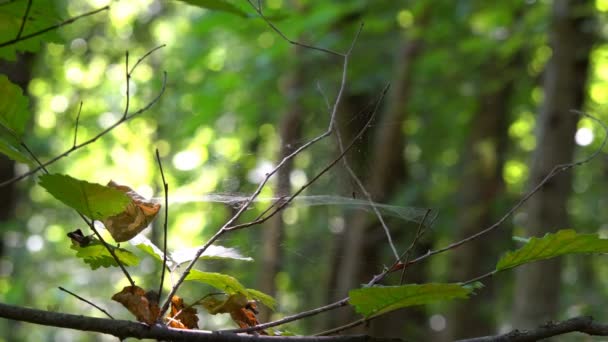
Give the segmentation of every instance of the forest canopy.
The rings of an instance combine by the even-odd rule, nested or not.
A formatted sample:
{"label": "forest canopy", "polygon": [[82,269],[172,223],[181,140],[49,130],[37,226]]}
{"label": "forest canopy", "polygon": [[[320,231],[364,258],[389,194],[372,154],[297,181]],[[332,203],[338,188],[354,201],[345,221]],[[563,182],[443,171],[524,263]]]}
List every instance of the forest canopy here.
{"label": "forest canopy", "polygon": [[105,340],[113,336],[160,339],[208,338],[209,331],[283,336],[323,334],[430,341],[446,341],[481,337],[536,340],[560,334],[560,340],[578,340],[582,334],[608,336],[608,318],[604,309],[608,278],[603,253],[608,253],[605,154],[608,90],[608,49],[605,43],[608,0],[465,1],[172,0],[53,0],[0,0],[0,318],[0,341]]}

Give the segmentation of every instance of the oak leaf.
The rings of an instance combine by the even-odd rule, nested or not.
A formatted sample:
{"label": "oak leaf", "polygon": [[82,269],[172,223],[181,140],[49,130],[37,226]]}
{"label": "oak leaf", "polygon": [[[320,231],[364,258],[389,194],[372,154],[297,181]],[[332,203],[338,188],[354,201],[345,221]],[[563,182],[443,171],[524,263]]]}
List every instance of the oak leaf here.
{"label": "oak leaf", "polygon": [[198,329],[198,323],[197,310],[190,306],[185,306],[182,298],[177,296],[173,296],[171,300],[171,306],[170,315],[167,319],[170,327],[181,329]]}
{"label": "oak leaf", "polygon": [[138,321],[153,325],[156,321],[160,314],[160,310],[157,299],[158,297],[156,293],[152,292],[146,292],[141,288],[137,286],[125,286],[123,290],[113,295],[112,300],[119,302],[131,312],[135,316]]}
{"label": "oak leaf", "polygon": [[133,190],[129,186],[120,185],[110,180],[107,186],[118,190],[124,193],[129,197],[131,201],[123,211],[113,216],[107,218],[102,221],[116,242],[122,242],[130,240],[146,228],[155,217],[160,209],[161,205],[153,201],[147,200]]}

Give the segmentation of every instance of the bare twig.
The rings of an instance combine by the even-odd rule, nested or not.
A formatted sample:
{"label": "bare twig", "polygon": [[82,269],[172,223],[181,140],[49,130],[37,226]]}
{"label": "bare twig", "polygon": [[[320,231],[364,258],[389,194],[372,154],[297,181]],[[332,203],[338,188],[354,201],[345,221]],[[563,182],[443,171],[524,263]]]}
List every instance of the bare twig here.
{"label": "bare twig", "polygon": [[[0,187],[8,185],[25,178],[37,172],[63,158],[67,156],[73,152],[94,142],[108,133],[118,126],[142,113],[146,111],[156,103],[159,101],[165,90],[167,78],[166,72],[163,72],[162,86],[158,94],[147,104],[145,106],[125,117],[122,117],[113,124],[102,131],[95,136],[88,140],[72,147],[62,153],[32,169],[20,175],[4,181],[0,183]],[[151,50],[154,51],[165,46],[164,44]],[[146,56],[150,54],[147,52]]]}
{"label": "bare twig", "polygon": [[94,303],[70,291],[62,287],[58,287],[58,289],[69,294],[86,303],[94,307],[103,313],[111,319],[115,318],[105,310]]}
{"label": "bare twig", "polygon": [[15,39],[20,39],[26,24],[31,7],[32,3],[32,0],[28,0],[26,7],[26,9],[24,12],[19,30],[17,34]]}
{"label": "bare twig", "polygon": [[572,111],[573,113],[587,117],[597,123],[603,128],[605,135],[600,147],[587,157],[579,161],[557,165],[531,190],[527,193],[509,210],[496,222],[490,226],[476,233],[456,242],[452,243],[447,246],[427,253],[413,260],[406,264],[402,264],[402,267],[406,267],[424,260],[434,255],[439,254],[454,249],[479,238],[498,228],[522,206],[549,181],[559,174],[573,168],[587,163],[594,159],[599,155],[606,145],[608,141],[608,126],[596,118],[588,114],[578,111]]}
{"label": "bare twig", "polygon": [[164,234],[163,251],[163,265],[162,269],[158,294],[158,300],[159,302],[161,297],[163,286],[166,266],[167,264],[167,244],[168,210],[168,185],[166,181],[158,149],[156,149],[156,157],[161,174],[163,184],[165,201],[165,211],[163,229]]}
{"label": "bare twig", "polygon": [[66,25],[70,24],[82,18],[90,16],[109,9],[109,6],[105,6],[98,9],[88,12],[82,14],[74,17],[72,17],[57,24],[29,34],[17,37],[18,38],[13,39],[0,43],[0,48],[12,45],[17,43],[21,41],[27,40],[45,33],[59,28]]}
{"label": "bare twig", "polygon": [[362,318],[346,324],[341,326],[323,331],[319,333],[314,334],[313,336],[324,336],[336,334],[343,331],[350,329],[368,322],[375,317],[372,317],[368,318]]}
{"label": "bare twig", "polygon": [[[196,253],[192,260],[186,267],[173,287],[163,304],[160,312],[161,316],[168,310],[171,298],[175,294],[190,272],[196,262],[209,246],[225,233],[231,230],[240,229],[233,225],[243,213],[259,195],[272,176],[282,167],[288,162],[300,153],[314,144],[330,135],[333,131],[335,117],[342,99],[346,85],[347,73],[350,56],[362,29],[362,24],[352,41],[348,51],[344,54],[339,54],[343,59],[343,68],[340,86],[334,102],[328,127],[325,132],[307,142],[282,159],[269,173],[267,173],[256,189],[244,204]],[[277,30],[266,17],[264,17],[251,1],[248,2],[259,12],[261,17],[273,29]],[[286,205],[292,201],[288,199],[287,203],[283,203],[272,212],[275,213]],[[300,193],[298,191],[291,196],[291,200]],[[286,41],[291,42],[287,38]],[[331,53],[328,49],[327,53]],[[269,215],[267,219],[273,215]]]}
{"label": "bare twig", "polygon": [[81,100],[75,123],[74,137],[73,144],[73,148],[76,146],[77,142],[77,138],[79,123],[79,119],[80,117],[83,104],[83,103]]}
{"label": "bare twig", "polygon": [[537,328],[528,330],[514,330],[508,333],[499,335],[479,337],[468,339],[458,340],[458,342],[528,342],[544,340],[550,337],[555,336],[562,335],[573,332],[580,332],[592,336],[608,336],[608,325],[595,322],[591,316],[583,316],[573,318],[559,322],[549,322]]}

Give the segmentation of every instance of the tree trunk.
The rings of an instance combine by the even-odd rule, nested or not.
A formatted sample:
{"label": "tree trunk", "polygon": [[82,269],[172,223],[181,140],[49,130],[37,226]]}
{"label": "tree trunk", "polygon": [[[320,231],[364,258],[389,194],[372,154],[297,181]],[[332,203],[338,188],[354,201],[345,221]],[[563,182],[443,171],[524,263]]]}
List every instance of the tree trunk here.
{"label": "tree trunk", "polygon": [[[275,277],[281,269],[282,253],[282,243],[284,236],[284,227],[283,210],[270,219],[268,226],[263,229],[262,266],[258,281],[260,290],[274,297],[276,293]],[[296,144],[301,139],[302,111],[299,96],[301,89],[301,80],[300,67],[296,65],[290,80],[287,93],[288,101],[288,110],[285,114],[280,124],[280,150],[277,159],[277,163],[290,154],[297,148]],[[293,169],[293,160],[289,160],[277,173],[276,178],[277,182],[274,194],[275,197],[289,196],[291,192],[290,175]],[[261,306],[259,315],[260,321],[265,322],[269,320],[271,311],[265,307]],[[294,48],[293,58],[298,58],[301,48]]]}
{"label": "tree trunk", "polygon": [[[496,86],[480,94],[479,104],[470,124],[470,134],[463,153],[463,175],[459,195],[457,220],[458,226],[457,240],[467,237],[490,225],[496,221],[493,211],[499,195],[503,190],[502,170],[504,165],[508,134],[509,99],[513,88],[514,78],[495,82]],[[495,323],[490,312],[493,293],[492,279],[484,281],[485,289],[465,302],[455,302],[448,316],[447,323],[446,340],[450,341],[460,338],[488,335],[495,331]],[[501,241],[508,240],[508,232],[504,230],[496,230],[483,240],[474,240],[465,247],[454,250],[451,257],[450,280],[455,282],[469,280],[486,272],[493,267],[493,263],[499,255]],[[495,61],[484,74],[494,76],[501,73],[515,72],[513,66],[496,70]]]}
{"label": "tree trunk", "polygon": [[[593,24],[592,14],[593,2],[588,0],[556,0],[553,2],[550,40],[552,55],[546,69],[544,83],[544,101],[537,120],[536,135],[537,147],[533,155],[530,171],[530,186],[538,184],[556,164],[572,162],[574,147],[574,136],[578,119],[570,110],[580,109],[584,101],[585,87],[588,73],[589,55],[593,42],[592,28]],[[561,261],[557,259],[524,266],[516,272],[515,301],[513,316],[513,325],[517,328],[529,328],[557,317],[561,275]],[[555,177],[530,199],[526,208],[527,219],[525,223],[526,235],[531,236],[539,236],[568,226],[567,202],[572,186],[572,174],[568,171]]]}

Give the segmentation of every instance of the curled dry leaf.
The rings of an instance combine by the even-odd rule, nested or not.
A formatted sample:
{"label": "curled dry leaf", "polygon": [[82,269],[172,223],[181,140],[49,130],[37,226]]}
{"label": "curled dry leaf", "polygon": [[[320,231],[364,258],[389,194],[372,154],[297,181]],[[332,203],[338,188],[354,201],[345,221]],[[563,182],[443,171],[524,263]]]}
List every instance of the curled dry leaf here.
{"label": "curled dry leaf", "polygon": [[110,217],[103,220],[104,224],[116,242],[122,242],[130,240],[148,226],[155,217],[160,209],[161,205],[155,202],[147,200],[138,194],[128,186],[119,185],[111,180],[107,186],[116,189],[125,193],[131,200],[124,211],[116,215]]}
{"label": "curled dry leaf", "polygon": [[171,300],[171,307],[170,316],[166,318],[166,319],[171,327],[181,329],[198,329],[198,324],[197,309],[184,305],[183,299],[177,296],[173,296]]}
{"label": "curled dry leaf", "polygon": [[156,293],[152,292],[146,292],[141,288],[137,286],[125,286],[122,291],[113,295],[112,300],[119,302],[131,312],[135,316],[138,321],[153,325],[156,321],[160,314],[160,309],[157,300],[158,297]]}
{"label": "curled dry leaf", "polygon": [[93,235],[85,236],[81,230],[82,229],[75,229],[77,230],[67,233],[67,236],[71,239],[74,244],[79,246],[81,247],[85,247],[89,245],[93,240]]}
{"label": "curled dry leaf", "polygon": [[[209,296],[196,303],[203,306],[209,313],[214,315],[220,313],[229,313],[233,321],[241,328],[246,328],[255,326],[259,324],[256,315],[258,312],[256,302],[252,300],[248,300],[246,296],[242,294],[234,294],[229,296],[223,295],[224,298],[217,296]],[[266,331],[259,331],[260,334],[267,335]]]}

